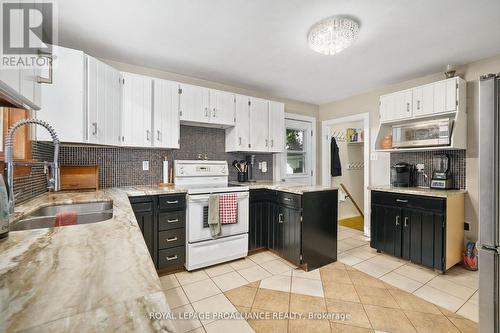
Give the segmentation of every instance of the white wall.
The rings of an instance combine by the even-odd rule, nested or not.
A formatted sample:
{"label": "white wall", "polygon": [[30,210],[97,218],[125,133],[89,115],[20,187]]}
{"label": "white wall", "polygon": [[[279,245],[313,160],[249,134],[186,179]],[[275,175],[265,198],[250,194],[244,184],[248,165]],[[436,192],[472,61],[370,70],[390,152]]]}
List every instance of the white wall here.
{"label": "white wall", "polygon": [[[492,58],[486,59],[463,66],[458,69],[457,74],[467,81],[468,131],[467,170],[467,186],[468,194],[466,195],[465,212],[466,221],[470,223],[471,230],[466,233],[466,237],[473,240],[477,240],[478,230],[478,199],[479,195],[478,182],[478,134],[480,130],[478,126],[478,79],[483,74],[500,72],[500,55]],[[370,117],[371,140],[370,144],[372,152],[374,148],[374,143],[379,124],[378,112],[379,96],[385,94],[444,79],[444,75],[439,73],[395,84],[390,85],[374,91],[361,94],[319,106],[319,121],[348,116],[359,113],[370,112]],[[377,160],[370,163],[370,185],[386,185],[390,183],[389,177],[390,157],[388,153],[376,153]]]}

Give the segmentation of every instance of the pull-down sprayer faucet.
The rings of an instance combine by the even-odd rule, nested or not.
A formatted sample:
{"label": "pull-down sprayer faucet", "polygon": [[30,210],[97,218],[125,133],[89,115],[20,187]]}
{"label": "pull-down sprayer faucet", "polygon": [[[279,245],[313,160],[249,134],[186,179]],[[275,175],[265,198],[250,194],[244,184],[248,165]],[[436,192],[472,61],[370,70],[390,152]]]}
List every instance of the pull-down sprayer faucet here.
{"label": "pull-down sprayer faucet", "polygon": [[[6,174],[8,190],[9,208],[10,213],[14,213],[15,203],[13,184],[14,174],[14,165],[21,165],[25,166],[42,165],[45,167],[49,166],[51,170],[51,174],[48,188],[54,191],[60,191],[60,178],[58,157],[59,151],[59,145],[60,143],[57,135],[54,129],[49,124],[44,121],[36,119],[24,119],[14,124],[8,131],[5,142],[5,152]],[[29,124],[40,125],[48,131],[53,141],[54,149],[54,157],[53,162],[14,162],[13,153],[13,138],[16,130],[23,126]]]}

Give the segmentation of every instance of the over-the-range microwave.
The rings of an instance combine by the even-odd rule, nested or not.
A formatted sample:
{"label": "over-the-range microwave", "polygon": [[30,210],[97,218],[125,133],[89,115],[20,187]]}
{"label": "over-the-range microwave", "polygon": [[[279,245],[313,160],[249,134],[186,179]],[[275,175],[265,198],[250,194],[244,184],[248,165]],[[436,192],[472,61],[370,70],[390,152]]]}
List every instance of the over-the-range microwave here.
{"label": "over-the-range microwave", "polygon": [[453,120],[449,118],[443,118],[445,119],[440,119],[396,125],[392,126],[392,148],[418,147],[446,146],[451,144],[451,135],[453,127]]}

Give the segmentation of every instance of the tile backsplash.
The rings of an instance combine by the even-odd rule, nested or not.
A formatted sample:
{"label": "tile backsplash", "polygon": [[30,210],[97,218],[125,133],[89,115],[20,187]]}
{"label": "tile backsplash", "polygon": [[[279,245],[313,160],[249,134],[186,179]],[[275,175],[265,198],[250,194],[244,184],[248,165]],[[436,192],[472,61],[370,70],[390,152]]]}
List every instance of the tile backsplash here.
{"label": "tile backsplash", "polygon": [[[152,148],[138,148],[74,145],[61,145],[60,150],[60,165],[99,165],[100,188],[120,186],[139,185],[155,185],[162,182],[162,162],[166,157],[171,168],[173,160],[186,159],[198,159],[199,154],[206,156],[211,160],[228,160],[230,172],[229,180],[237,180],[237,172],[231,165],[233,160],[244,160],[247,155],[246,153],[225,153],[225,130],[221,129],[189,126],[181,126],[180,137],[180,149],[173,150]],[[30,177],[16,178],[15,183],[15,191],[21,192],[17,200],[18,203],[25,201],[47,191],[46,178],[42,168],[34,168]],[[256,154],[252,177],[257,180],[273,180],[273,159],[272,154]],[[33,158],[37,160],[52,160],[52,144],[47,142],[33,142]],[[262,173],[258,168],[258,163],[266,160],[268,172]],[[142,171],[142,161],[149,161],[149,171]]]}
{"label": "tile backsplash", "polygon": [[447,154],[450,159],[450,170],[452,174],[454,187],[457,189],[466,189],[466,150],[436,150],[434,151],[404,152],[391,153],[390,160],[391,166],[399,162],[406,162],[415,165],[421,163],[425,165],[425,172],[428,176],[427,181],[423,174],[415,172],[415,178],[416,186],[422,186],[429,187],[433,169],[432,166],[432,159],[434,154]]}

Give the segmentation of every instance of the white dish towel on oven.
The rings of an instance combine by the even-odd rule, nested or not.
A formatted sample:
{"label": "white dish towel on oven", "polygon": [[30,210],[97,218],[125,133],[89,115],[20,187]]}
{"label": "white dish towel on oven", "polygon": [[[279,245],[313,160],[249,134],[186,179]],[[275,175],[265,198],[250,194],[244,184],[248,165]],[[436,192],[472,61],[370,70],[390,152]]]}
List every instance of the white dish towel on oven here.
{"label": "white dish towel on oven", "polygon": [[222,235],[220,220],[219,205],[219,195],[209,195],[208,202],[208,223],[210,230],[212,238],[218,237]]}

